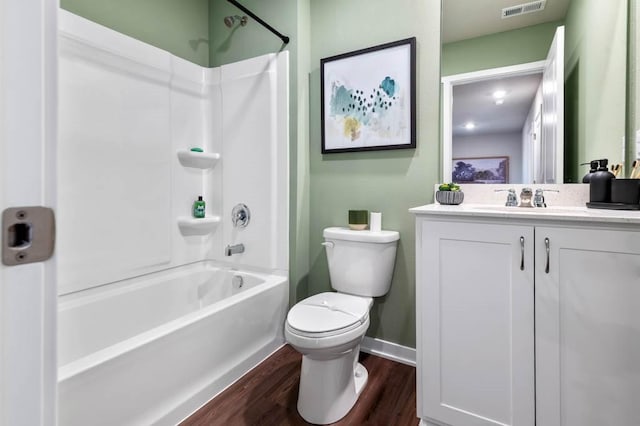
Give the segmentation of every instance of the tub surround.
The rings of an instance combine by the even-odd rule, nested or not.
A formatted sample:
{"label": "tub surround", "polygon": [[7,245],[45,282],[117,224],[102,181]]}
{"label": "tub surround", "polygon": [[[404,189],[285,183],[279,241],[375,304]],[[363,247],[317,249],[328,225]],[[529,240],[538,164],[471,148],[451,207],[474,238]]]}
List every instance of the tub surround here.
{"label": "tub surround", "polygon": [[[57,242],[59,291],[62,295],[198,261],[216,260],[283,271],[288,270],[288,166],[288,53],[272,54],[210,69],[195,65],[161,50],[62,10],[60,16],[60,117],[58,222],[59,238]],[[239,202],[247,204],[254,214],[254,224],[241,232],[231,227],[230,209]],[[188,220],[193,202],[200,194],[205,199],[207,220],[196,223]],[[226,244],[244,243],[247,249],[244,255],[226,259],[223,249]],[[203,148],[203,153],[188,151],[194,147]]]}
{"label": "tub surround", "polygon": [[[57,263],[59,290],[59,423],[67,425],[176,424],[253,367],[284,343],[283,326],[288,301],[288,52],[271,54],[211,69],[198,66],[65,11],[60,11],[60,123]],[[253,215],[249,227],[240,229],[232,226],[231,210],[238,202],[248,205]],[[201,195],[206,203],[205,218],[192,218],[192,204]],[[244,253],[225,257],[225,245],[244,244]]]}

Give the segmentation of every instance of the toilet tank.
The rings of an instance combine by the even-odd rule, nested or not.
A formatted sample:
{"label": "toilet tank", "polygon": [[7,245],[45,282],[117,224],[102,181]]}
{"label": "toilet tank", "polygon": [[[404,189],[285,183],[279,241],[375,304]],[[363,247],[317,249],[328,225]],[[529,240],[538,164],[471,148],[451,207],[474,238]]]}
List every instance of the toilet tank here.
{"label": "toilet tank", "polygon": [[357,231],[339,227],[325,228],[323,234],[329,269],[331,285],[338,292],[367,297],[378,297],[387,293],[391,284],[395,261],[397,244],[399,233],[395,231],[384,231],[375,232],[364,230]]}

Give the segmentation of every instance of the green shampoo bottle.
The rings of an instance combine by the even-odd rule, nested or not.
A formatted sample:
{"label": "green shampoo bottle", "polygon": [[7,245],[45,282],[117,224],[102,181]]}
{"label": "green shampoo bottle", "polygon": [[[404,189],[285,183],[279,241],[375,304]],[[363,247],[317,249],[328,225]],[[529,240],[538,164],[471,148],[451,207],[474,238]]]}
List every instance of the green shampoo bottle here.
{"label": "green shampoo bottle", "polygon": [[194,201],[193,208],[193,217],[196,218],[204,218],[205,216],[205,203],[202,196],[198,196],[198,200]]}

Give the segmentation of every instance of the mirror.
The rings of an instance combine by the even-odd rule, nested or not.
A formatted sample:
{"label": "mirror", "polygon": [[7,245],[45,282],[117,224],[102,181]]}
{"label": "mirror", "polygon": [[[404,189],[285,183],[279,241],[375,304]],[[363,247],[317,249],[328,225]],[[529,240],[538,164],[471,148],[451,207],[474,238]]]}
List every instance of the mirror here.
{"label": "mirror", "polygon": [[636,174],[640,168],[640,31],[638,27],[638,22],[640,22],[640,9],[638,0],[629,0],[629,11],[630,15],[629,24],[629,64],[628,69],[630,74],[629,79],[629,91],[630,99],[628,111],[627,134],[627,138],[630,142],[627,149],[627,164],[632,164],[636,160]]}
{"label": "mirror", "polygon": [[[627,81],[627,0],[564,0],[532,2],[528,0],[475,0],[443,0],[441,75],[445,81],[491,69],[515,69],[528,66],[544,67],[557,27],[564,26],[564,54],[562,78],[564,82],[564,107],[558,113],[559,127],[564,128],[555,144],[548,148],[535,147],[531,141],[536,138],[544,146],[549,139],[543,125],[556,119],[543,111],[528,121],[523,118],[520,127],[506,126],[507,116],[517,108],[507,96],[498,109],[491,92],[499,86],[480,88],[487,101],[486,107],[465,107],[463,99],[456,101],[456,91],[471,90],[471,80],[462,80],[459,87],[452,85],[452,105],[443,105],[443,117],[459,108],[467,112],[459,123],[453,122],[448,128],[443,119],[442,128],[443,181],[452,181],[453,158],[508,158],[510,173],[505,183],[580,182],[589,169],[579,164],[593,159],[608,158],[611,164],[623,163],[630,146],[625,145],[625,128]],[[487,129],[478,121],[475,129],[461,129],[466,122],[487,114],[489,109],[498,110],[495,115],[481,119],[494,123]],[[522,134],[520,138],[512,138],[510,150],[498,147],[497,140],[504,140],[507,131],[513,135]],[[527,111],[522,116],[531,116],[536,102],[534,97],[518,109]],[[521,86],[509,86],[508,93],[521,93]],[[555,164],[543,179],[545,164]],[[455,146],[455,139],[464,139],[462,148]],[[443,83],[443,103],[447,94]]]}

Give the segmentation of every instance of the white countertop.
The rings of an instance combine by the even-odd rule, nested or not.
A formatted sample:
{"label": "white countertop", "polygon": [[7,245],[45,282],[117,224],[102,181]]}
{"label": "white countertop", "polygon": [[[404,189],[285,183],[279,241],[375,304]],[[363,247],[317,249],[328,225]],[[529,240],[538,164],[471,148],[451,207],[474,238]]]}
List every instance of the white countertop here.
{"label": "white countertop", "polygon": [[409,209],[411,213],[418,215],[432,215],[462,217],[477,217],[511,219],[543,220],[587,222],[640,224],[640,211],[594,209],[583,207],[570,206],[541,208],[507,207],[503,205],[475,204],[463,202],[459,205],[450,205],[430,204]]}

